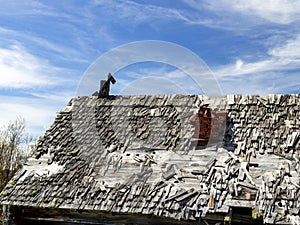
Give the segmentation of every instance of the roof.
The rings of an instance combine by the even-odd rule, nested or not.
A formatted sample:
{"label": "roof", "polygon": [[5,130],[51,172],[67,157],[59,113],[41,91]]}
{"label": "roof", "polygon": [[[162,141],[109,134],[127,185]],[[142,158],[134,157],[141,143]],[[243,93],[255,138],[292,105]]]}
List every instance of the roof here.
{"label": "roof", "polygon": [[[2,204],[70,209],[79,209],[148,214],[187,220],[194,220],[204,216],[208,213],[228,213],[231,207],[253,207],[253,218],[263,217],[265,222],[298,220],[300,204],[299,191],[299,158],[300,146],[299,95],[269,95],[265,97],[233,95],[222,97],[216,97],[181,95],[156,95],[154,96],[111,96],[107,98],[99,98],[91,96],[73,98],[66,108],[58,113],[53,124],[39,140],[36,148],[35,155],[10,182],[3,191],[0,198]],[[197,148],[193,142],[195,135],[195,126],[189,119],[198,112],[201,106],[227,111],[227,125],[223,144],[213,144],[203,148]],[[212,116],[212,124],[217,120]]]}

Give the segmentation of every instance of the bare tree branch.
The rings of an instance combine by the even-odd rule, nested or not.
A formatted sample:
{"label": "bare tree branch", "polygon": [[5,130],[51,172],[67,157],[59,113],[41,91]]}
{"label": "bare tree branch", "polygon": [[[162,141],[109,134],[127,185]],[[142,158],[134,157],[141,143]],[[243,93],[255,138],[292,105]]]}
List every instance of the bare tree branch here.
{"label": "bare tree branch", "polygon": [[12,177],[22,165],[22,163],[28,154],[28,152],[24,151],[24,146],[29,145],[31,140],[28,135],[25,134],[25,120],[22,118],[17,118],[17,119],[8,123],[6,127],[0,129],[0,192],[6,184]]}

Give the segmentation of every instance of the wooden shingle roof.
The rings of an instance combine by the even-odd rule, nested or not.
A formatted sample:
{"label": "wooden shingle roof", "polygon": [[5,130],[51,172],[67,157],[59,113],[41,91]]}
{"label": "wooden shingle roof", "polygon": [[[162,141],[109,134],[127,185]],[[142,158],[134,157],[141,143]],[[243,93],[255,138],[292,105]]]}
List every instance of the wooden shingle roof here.
{"label": "wooden shingle roof", "polygon": [[[0,198],[1,204],[50,208],[95,210],[112,212],[148,214],[186,220],[194,220],[218,213],[229,215],[232,207],[244,207],[253,209],[252,218],[262,217],[266,223],[298,220],[300,204],[299,191],[299,159],[300,147],[299,143],[300,127],[299,115],[300,107],[300,95],[270,95],[265,97],[253,96],[230,95],[225,97],[216,97],[181,95],[157,96],[112,96],[100,99],[92,96],[73,98],[67,107],[58,113],[53,124],[39,140],[36,148],[35,155],[10,182],[3,191]],[[205,148],[197,148],[192,141],[195,136],[195,126],[189,119],[198,112],[201,106],[227,111],[227,127],[224,131],[223,143],[209,145]]]}

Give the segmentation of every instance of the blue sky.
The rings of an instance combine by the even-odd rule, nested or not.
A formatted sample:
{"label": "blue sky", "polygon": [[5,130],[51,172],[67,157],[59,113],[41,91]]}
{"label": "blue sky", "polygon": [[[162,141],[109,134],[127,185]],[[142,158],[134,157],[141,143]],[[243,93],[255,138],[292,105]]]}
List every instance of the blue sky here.
{"label": "blue sky", "polygon": [[[0,0],[0,117],[0,125],[19,116],[26,118],[28,132],[35,136],[40,135],[48,128],[54,119],[55,113],[65,106],[70,98],[77,95],[77,88],[83,75],[88,68],[98,57],[116,47],[130,42],[146,40],[161,40],[175,43],[190,50],[199,56],[208,66],[214,74],[224,94],[237,93],[244,94],[299,93],[300,87],[299,71],[300,67],[300,1],[284,0],[247,1],[237,0],[185,0],[181,1],[167,0],[140,1],[68,0],[36,0],[16,1]],[[187,87],[186,93],[198,93],[191,86],[180,70],[166,64],[145,62],[129,66],[120,71],[115,75],[120,85],[111,91],[116,94],[130,82],[151,76],[164,77],[169,79],[182,78],[177,80],[181,86]]]}

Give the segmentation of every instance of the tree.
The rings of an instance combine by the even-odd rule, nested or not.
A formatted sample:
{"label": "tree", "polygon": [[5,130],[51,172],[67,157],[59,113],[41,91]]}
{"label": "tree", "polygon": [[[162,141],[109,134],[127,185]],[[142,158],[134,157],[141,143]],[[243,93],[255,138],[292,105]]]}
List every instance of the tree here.
{"label": "tree", "polygon": [[25,120],[22,118],[17,118],[17,119],[8,123],[6,127],[0,129],[0,192],[7,183],[21,167],[27,157],[30,153],[30,143],[32,140],[25,132]]}
{"label": "tree", "polygon": [[1,156],[0,161],[0,190],[2,190],[4,186],[7,182],[12,176],[12,175],[16,172],[14,171],[19,169],[18,161],[20,155],[19,152],[18,145],[21,141],[21,137],[23,132],[24,132],[25,127],[24,122],[22,119],[18,119],[13,122],[9,122],[9,123],[6,128],[0,131],[0,152]]}
{"label": "tree", "polygon": [[[30,143],[32,140],[25,132],[25,120],[21,118],[17,118],[16,120],[10,122],[4,127],[0,131],[0,193],[8,182],[22,166],[26,159],[30,153]],[[0,206],[0,225],[1,223],[1,219],[2,209]]]}

